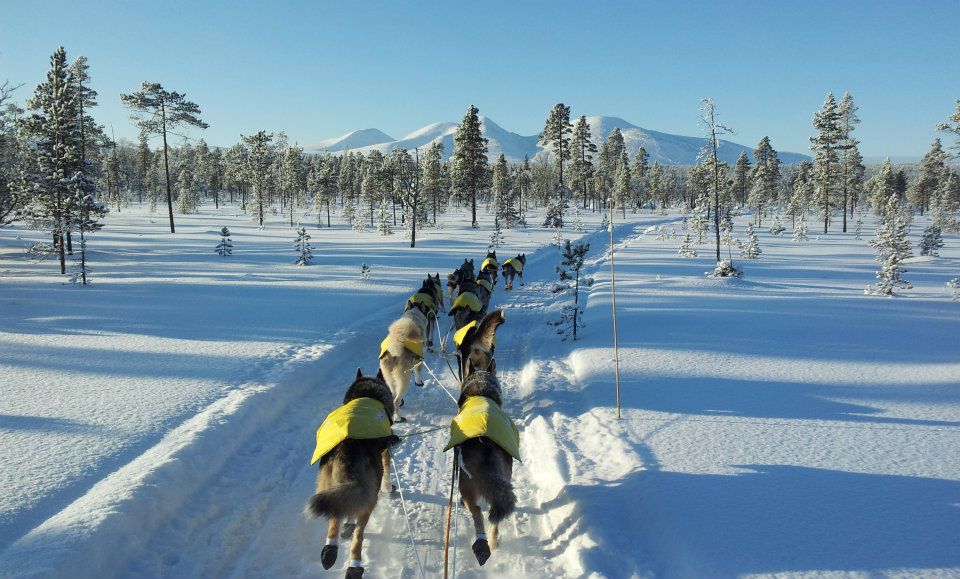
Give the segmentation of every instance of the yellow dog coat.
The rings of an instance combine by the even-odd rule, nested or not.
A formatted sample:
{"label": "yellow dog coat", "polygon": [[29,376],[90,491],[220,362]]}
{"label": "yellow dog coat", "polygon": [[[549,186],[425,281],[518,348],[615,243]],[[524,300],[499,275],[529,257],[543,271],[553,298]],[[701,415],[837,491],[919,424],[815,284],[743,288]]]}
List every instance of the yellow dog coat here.
{"label": "yellow dog coat", "polygon": [[388,437],[393,434],[391,424],[384,405],[375,399],[363,397],[353,400],[338,408],[329,414],[318,429],[316,434],[317,444],[310,464],[314,464],[335,447],[346,439],[374,439]]}
{"label": "yellow dog coat", "polygon": [[[454,333],[454,342],[456,347],[459,348],[464,340],[472,329],[476,329],[480,325],[478,321],[475,320],[465,325]],[[496,336],[493,336],[492,345],[496,347]]]}
{"label": "yellow dog coat", "polygon": [[474,312],[478,312],[483,308],[477,296],[471,292],[465,292],[458,295],[450,309],[451,312],[459,307],[467,308]]}
{"label": "yellow dog coat", "polygon": [[477,279],[476,282],[479,285],[485,288],[489,293],[493,293],[493,286],[491,282],[485,279]]}
{"label": "yellow dog coat", "polygon": [[472,396],[467,399],[457,415],[451,422],[451,428],[450,439],[444,451],[463,443],[469,439],[484,436],[492,440],[515,459],[520,460],[519,441],[519,432],[516,426],[506,413],[492,399],[482,396]]}
{"label": "yellow dog coat", "polygon": [[482,264],[481,271],[482,271],[488,268],[488,265],[494,269],[499,269],[499,263],[493,258],[486,258]]}
{"label": "yellow dog coat", "polygon": [[[411,352],[419,358],[423,359],[424,348],[424,344],[422,340],[404,340],[403,344],[405,348]],[[379,358],[382,359],[387,352],[390,340],[390,335],[381,342]]]}
{"label": "yellow dog coat", "polygon": [[437,308],[436,304],[432,297],[428,294],[419,292],[409,298],[407,302],[407,310],[420,304],[425,305],[431,312],[436,312]]}
{"label": "yellow dog coat", "polygon": [[523,270],[523,264],[521,261],[511,258],[504,263],[504,268],[509,264],[514,270],[517,274],[522,274]]}

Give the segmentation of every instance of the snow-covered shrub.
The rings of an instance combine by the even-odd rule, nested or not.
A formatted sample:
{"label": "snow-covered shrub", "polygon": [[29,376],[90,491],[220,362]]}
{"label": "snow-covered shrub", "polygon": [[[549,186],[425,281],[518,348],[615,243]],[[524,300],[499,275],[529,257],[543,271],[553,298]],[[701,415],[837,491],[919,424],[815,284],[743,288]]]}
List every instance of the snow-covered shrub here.
{"label": "snow-covered shrub", "polygon": [[566,240],[561,254],[562,260],[560,265],[556,268],[561,282],[574,281],[573,290],[574,304],[563,306],[562,313],[560,319],[550,323],[557,327],[557,333],[563,335],[565,340],[568,335],[572,336],[573,340],[577,340],[578,330],[584,327],[582,319],[583,311],[579,304],[580,272],[584,263],[584,258],[591,245],[579,243],[571,244],[570,240]]}
{"label": "snow-covered shrub", "polygon": [[361,266],[360,270],[361,278],[365,280],[370,278],[369,277],[370,273],[370,268],[366,263],[362,263]]}
{"label": "snow-covered shrub", "polygon": [[697,253],[695,249],[693,249],[692,244],[693,242],[690,233],[686,233],[679,248],[677,253],[679,257],[692,258],[697,257]]}
{"label": "snow-covered shrub", "polygon": [[907,221],[898,203],[896,196],[892,196],[881,219],[880,225],[877,230],[875,239],[868,242],[878,252],[875,260],[881,264],[881,270],[876,273],[877,284],[875,288],[868,285],[866,293],[876,295],[892,296],[896,288],[911,289],[911,284],[907,281],[900,278],[901,274],[907,271],[902,267],[901,262],[911,256],[909,242],[907,238]]}
{"label": "snow-covered shrub", "polygon": [[952,299],[955,301],[960,301],[960,276],[947,282],[947,286],[953,290],[953,294]]}
{"label": "snow-covered shrub", "polygon": [[740,256],[748,259],[758,259],[762,251],[759,245],[758,239],[751,223],[747,225],[746,233],[747,237],[747,241],[742,245]]}
{"label": "snow-covered shrub", "polygon": [[742,271],[734,267],[730,260],[722,260],[717,263],[716,268],[711,272],[706,272],[706,276],[719,277],[742,277]]}
{"label": "snow-covered shrub", "polygon": [[772,223],[769,229],[770,233],[777,236],[781,236],[784,232],[786,228],[782,225],[779,214],[776,214]]}

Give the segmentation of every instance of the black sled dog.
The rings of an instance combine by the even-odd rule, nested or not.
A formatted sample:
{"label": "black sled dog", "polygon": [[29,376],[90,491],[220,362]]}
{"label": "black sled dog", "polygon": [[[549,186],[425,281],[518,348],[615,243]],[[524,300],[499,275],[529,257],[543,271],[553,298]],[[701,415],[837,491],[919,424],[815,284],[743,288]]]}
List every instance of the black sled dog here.
{"label": "black sled dog", "polygon": [[[493,345],[496,329],[506,320],[501,309],[488,314],[473,330],[465,336],[459,348],[465,375],[458,404],[460,411],[451,423],[451,437],[446,449],[455,448],[455,459],[460,465],[458,474],[460,494],[473,519],[476,535],[472,549],[481,567],[487,560],[499,541],[499,523],[515,510],[517,500],[512,484],[513,459],[519,460],[519,433],[513,422],[502,410],[502,391],[495,373],[496,367],[493,355]],[[489,505],[489,536],[486,532],[480,505],[481,498]]]}
{"label": "black sled dog", "polygon": [[377,503],[379,490],[390,491],[390,460],[389,447],[401,440],[392,433],[393,397],[381,374],[376,377],[364,377],[358,368],[356,378],[345,394],[342,406],[327,416],[317,433],[317,445],[311,465],[319,461],[316,491],[307,504],[306,512],[315,517],[325,517],[329,519],[326,543],[321,552],[321,564],[328,570],[336,561],[338,554],[338,537],[342,523],[348,518],[356,518],[350,550],[350,559],[346,574],[346,579],[360,579],[365,571],[362,565],[361,552],[365,527]]}

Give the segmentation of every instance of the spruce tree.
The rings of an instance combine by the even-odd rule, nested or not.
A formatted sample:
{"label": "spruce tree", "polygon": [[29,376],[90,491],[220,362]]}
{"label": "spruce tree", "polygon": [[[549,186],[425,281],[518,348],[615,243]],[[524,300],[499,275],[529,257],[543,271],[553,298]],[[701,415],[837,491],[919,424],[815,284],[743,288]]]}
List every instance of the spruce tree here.
{"label": "spruce tree", "polygon": [[21,145],[23,141],[19,137],[17,127],[18,123],[17,119],[24,112],[13,104],[9,102],[13,92],[17,87],[12,86],[6,80],[0,87],[0,227],[8,225],[20,217],[26,199],[17,184],[21,169],[22,160]]}
{"label": "spruce tree", "polygon": [[647,187],[647,178],[650,172],[650,168],[648,162],[649,156],[645,148],[641,146],[637,151],[631,171],[631,176],[633,180],[634,203],[635,209],[639,211],[649,194]]}
{"label": "spruce tree", "polygon": [[923,215],[930,207],[940,187],[940,181],[945,177],[947,154],[943,151],[940,139],[934,139],[930,149],[922,159],[915,179],[908,189],[908,199],[911,205]]}
{"label": "spruce tree", "polygon": [[751,188],[750,178],[751,172],[750,162],[745,152],[741,152],[734,166],[732,190],[733,199],[736,204],[742,207],[746,205],[748,194]]}
{"label": "spruce tree", "polygon": [[799,215],[799,221],[796,225],[793,232],[792,238],[794,242],[799,243],[805,242],[809,240],[808,231],[808,227],[806,221],[806,211],[802,211]]}
{"label": "spruce tree", "polygon": [[584,264],[585,256],[591,245],[579,243],[571,244],[570,240],[566,240],[561,253],[561,265],[556,268],[561,282],[574,281],[573,292],[574,303],[563,307],[563,312],[560,320],[554,323],[558,328],[557,333],[562,334],[571,334],[574,341],[578,338],[578,331],[584,327],[582,320],[583,312],[579,300],[579,282],[580,272]]}
{"label": "spruce tree", "polygon": [[232,241],[230,237],[231,233],[225,225],[221,230],[220,234],[221,238],[219,243],[215,249],[216,253],[222,256],[232,255],[232,247],[233,249]]}
{"label": "spruce tree", "polygon": [[477,196],[486,188],[487,170],[487,146],[488,140],[482,136],[481,127],[478,110],[475,106],[470,105],[454,137],[454,147],[452,159],[451,177],[453,188],[469,200],[471,208],[471,227],[478,227],[476,212],[476,206]]}
{"label": "spruce tree", "polygon": [[691,258],[697,257],[697,252],[692,246],[692,239],[690,233],[686,233],[683,238],[681,244],[678,249],[678,254],[680,257]]}
{"label": "spruce tree", "polygon": [[504,155],[502,152],[492,170],[492,190],[494,197],[494,205],[495,217],[498,227],[513,227],[519,218],[514,199],[514,180]]}
{"label": "spruce tree", "polygon": [[776,202],[778,185],[780,180],[780,163],[777,153],[772,147],[768,137],[764,136],[753,153],[755,162],[749,182],[749,190],[746,204],[755,212],[755,222],[759,227],[762,223],[762,215],[768,206]]}
{"label": "spruce tree", "polygon": [[818,134],[810,139],[812,149],[815,153],[814,167],[815,199],[814,204],[824,225],[824,233],[828,233],[828,228],[834,205],[833,196],[838,178],[838,171],[839,159],[837,151],[841,147],[844,136],[841,113],[832,92],[828,94],[821,110],[814,114],[813,125]]}
{"label": "spruce tree", "polygon": [[918,245],[921,256],[939,256],[939,250],[944,247],[941,228],[935,224],[932,223],[924,229],[922,237]]}
{"label": "spruce tree", "polygon": [[876,260],[881,264],[881,269],[876,273],[877,283],[875,288],[868,285],[866,293],[880,295],[892,296],[897,288],[909,289],[912,287],[908,281],[902,279],[901,275],[907,271],[901,264],[905,259],[910,258],[910,246],[907,237],[907,223],[902,209],[896,196],[891,196],[887,202],[874,240],[868,242],[877,252]]}
{"label": "spruce tree", "polygon": [[138,92],[120,95],[121,101],[135,111],[136,122],[142,131],[162,136],[168,210],[171,233],[175,233],[172,199],[172,187],[169,166],[167,136],[169,131],[179,126],[187,125],[205,129],[210,126],[200,119],[201,110],[197,104],[186,100],[185,94],[164,90],[161,84],[144,82]]}
{"label": "spruce tree", "polygon": [[301,266],[309,265],[312,258],[312,248],[309,242],[311,236],[306,231],[305,227],[299,226],[297,230],[297,237],[294,243],[295,250],[300,254],[295,264]]}
{"label": "spruce tree", "polygon": [[613,198],[615,202],[615,206],[620,206],[624,220],[626,216],[626,208],[631,191],[631,177],[630,166],[626,150],[623,150],[618,162],[614,180],[613,191]]}
{"label": "spruce tree", "polygon": [[663,166],[655,162],[649,173],[647,188],[650,194],[651,198],[655,202],[657,209],[660,214],[666,214],[669,203],[669,189],[667,185]]}
{"label": "spruce tree", "polygon": [[758,259],[762,251],[759,246],[758,238],[755,231],[754,231],[752,223],[748,223],[746,230],[747,241],[741,249],[740,256],[749,259]]}
{"label": "spruce tree", "polygon": [[434,141],[427,150],[423,158],[423,163],[421,186],[423,190],[425,202],[432,208],[432,224],[437,225],[438,213],[444,211],[446,205],[448,188],[443,170],[442,161],[445,147],[441,141]]}
{"label": "spruce tree", "polygon": [[791,193],[786,212],[791,218],[792,227],[796,227],[796,221],[800,216],[805,214],[809,207],[809,203],[813,190],[813,183],[811,174],[812,170],[812,165],[808,162],[804,160],[798,167],[795,173],[791,189]]}
{"label": "spruce tree", "polygon": [[956,142],[954,148],[958,151],[958,155],[960,155],[960,98],[958,98],[956,104],[956,112],[948,118],[948,122],[936,125],[938,130],[954,134],[956,138]]}

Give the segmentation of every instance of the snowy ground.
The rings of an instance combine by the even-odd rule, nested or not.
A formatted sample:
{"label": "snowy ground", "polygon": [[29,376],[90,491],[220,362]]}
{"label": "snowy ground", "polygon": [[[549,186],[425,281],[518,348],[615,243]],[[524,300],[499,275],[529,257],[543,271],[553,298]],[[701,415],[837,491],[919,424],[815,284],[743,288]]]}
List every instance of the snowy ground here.
{"label": "snowy ground", "polygon": [[[953,235],[939,258],[917,258],[905,276],[916,286],[893,300],[862,295],[876,268],[871,248],[851,235],[832,233],[803,245],[760,231],[762,259],[734,261],[747,271],[744,280],[705,279],[712,262],[707,245],[694,260],[676,257],[677,240],[657,241],[650,224],[680,230],[677,216],[630,216],[615,232],[622,417],[616,420],[607,233],[591,233],[586,332],[578,342],[560,342],[550,325],[567,296],[553,294],[557,255],[545,230],[508,231],[503,257],[528,252],[527,285],[509,294],[499,286],[493,302],[508,311],[496,354],[509,412],[520,424],[524,462],[514,470],[521,508],[503,527],[502,547],[479,569],[469,550],[471,526],[465,512],[458,517],[457,577],[518,577],[960,576],[960,362],[955,337],[960,329],[960,305],[950,301],[945,281],[960,274],[960,241]],[[293,577],[342,576],[342,567],[323,572],[318,558],[325,526],[301,515],[316,475],[309,463],[315,427],[337,403],[357,366],[374,372],[379,341],[427,270],[447,274],[466,257],[482,260],[489,233],[468,229],[461,214],[444,230],[427,230],[414,251],[398,236],[310,228],[316,265],[294,266],[293,230],[278,216],[261,232],[234,209],[179,218],[176,236],[135,208],[112,215],[91,243],[94,286],[64,286],[54,264],[26,261],[21,248],[39,235],[13,227],[0,232],[0,575],[22,577]],[[442,573],[442,526],[451,466],[443,430],[409,439],[397,449],[397,462],[420,558],[429,577]],[[368,577],[419,577],[399,502],[383,497],[368,529],[364,558]],[[448,424],[455,407],[432,379],[424,389],[410,388],[401,434]],[[223,258],[212,252],[224,224],[233,232],[235,255]],[[439,357],[426,360],[449,389],[455,384]],[[361,261],[373,268],[369,281],[358,276]]]}

